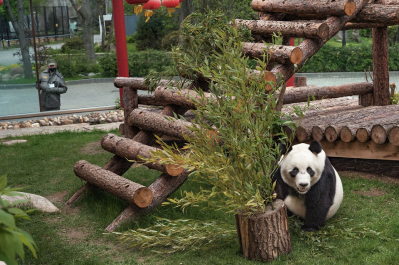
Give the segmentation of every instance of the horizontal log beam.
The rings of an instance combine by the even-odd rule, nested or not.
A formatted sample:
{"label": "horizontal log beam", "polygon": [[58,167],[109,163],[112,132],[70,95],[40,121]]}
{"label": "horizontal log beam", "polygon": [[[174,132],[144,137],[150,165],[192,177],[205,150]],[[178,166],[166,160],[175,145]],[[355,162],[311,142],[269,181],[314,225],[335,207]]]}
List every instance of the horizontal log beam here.
{"label": "horizontal log beam", "polygon": [[131,181],[95,165],[93,165],[86,161],[80,160],[75,164],[74,169],[75,175],[84,180],[96,186],[101,188],[110,193],[124,200],[130,204],[134,204],[141,208],[144,208],[151,204],[153,197],[153,192],[148,188],[140,184]]}
{"label": "horizontal log beam", "polygon": [[[201,100],[201,95],[199,95],[196,91],[187,89],[177,90],[179,89],[171,89],[167,87],[163,86],[159,86],[154,92],[155,100],[158,102],[168,102],[168,104],[178,105],[181,106],[186,107],[190,109],[196,109],[195,102],[193,101],[197,100]],[[204,92],[204,97],[210,99],[211,97],[211,93]]]}
{"label": "horizontal log beam", "polygon": [[135,109],[129,114],[128,121],[130,126],[135,126],[148,131],[164,134],[173,137],[177,138],[181,140],[185,140],[184,135],[192,136],[193,132],[187,128],[194,125],[193,124],[182,120],[151,112],[139,109]]}
{"label": "horizontal log beam", "polygon": [[[127,77],[116,77],[114,80],[114,86],[119,88],[123,88],[123,87],[140,90],[147,90],[149,89],[147,85],[145,83],[145,78]],[[161,79],[158,85],[163,85],[163,86],[176,84],[176,81],[172,80],[165,79]]]}
{"label": "horizontal log beam", "polygon": [[[144,162],[140,157],[149,158],[151,157],[151,152],[155,152],[160,149],[143,144],[127,138],[117,136],[113,134],[106,134],[101,141],[101,145],[103,149],[107,151],[115,154],[121,157],[129,160],[133,160],[139,162]],[[173,165],[165,165],[150,163],[145,163],[144,165],[151,169],[157,170],[168,174],[172,176],[176,176],[182,173],[184,169],[181,167]]]}
{"label": "horizontal log beam", "polygon": [[270,36],[274,33],[279,32],[284,36],[300,38],[317,38],[326,39],[329,33],[329,29],[327,24],[322,22],[312,23],[314,22],[304,22],[276,21],[254,20],[249,20],[235,19],[236,24],[245,26],[250,29],[252,34],[255,35]]}
{"label": "horizontal log beam", "polygon": [[[356,9],[354,13],[349,16],[335,17],[329,17],[325,22],[329,28],[329,34],[328,38],[324,39],[305,39],[298,47],[302,50],[303,54],[303,58],[301,62],[296,66],[300,69],[303,67],[304,63],[320,49],[327,41],[329,39],[336,35],[346,23],[352,20],[352,18],[369,2],[366,0],[355,0],[356,4]],[[282,75],[286,82],[293,75],[295,71],[295,67],[293,65],[289,65],[277,64],[271,71],[277,76]]]}
{"label": "horizontal log beam", "polygon": [[292,46],[274,45],[267,45],[263,43],[254,43],[244,42],[242,51],[245,55],[251,58],[255,58],[262,59],[264,58],[269,60],[269,63],[276,62],[284,64],[289,63],[295,64],[299,63],[302,59],[303,55],[302,51],[297,47]]}
{"label": "horizontal log beam", "polygon": [[254,11],[262,12],[281,13],[304,13],[325,15],[332,16],[342,16],[347,15],[349,16],[353,14],[356,8],[356,3],[352,0],[329,0],[315,1],[287,0],[283,1],[279,0],[252,0],[251,6]]}
{"label": "horizontal log beam", "polygon": [[315,100],[330,98],[336,98],[348,96],[359,95],[370,93],[373,91],[373,82],[361,82],[359,83],[346,84],[342,85],[336,86],[312,87],[314,86],[300,87],[295,87],[287,88],[284,97],[284,104],[287,104],[299,102],[306,102],[309,98],[310,100],[317,99]]}
{"label": "horizontal log beam", "polygon": [[[376,4],[368,3],[350,22],[357,23],[393,23],[394,25],[399,24],[399,4],[391,5]],[[305,20],[323,20],[327,19],[330,15],[320,15],[322,14],[317,15],[306,12],[302,12],[304,13],[288,14],[283,18],[288,21]]]}

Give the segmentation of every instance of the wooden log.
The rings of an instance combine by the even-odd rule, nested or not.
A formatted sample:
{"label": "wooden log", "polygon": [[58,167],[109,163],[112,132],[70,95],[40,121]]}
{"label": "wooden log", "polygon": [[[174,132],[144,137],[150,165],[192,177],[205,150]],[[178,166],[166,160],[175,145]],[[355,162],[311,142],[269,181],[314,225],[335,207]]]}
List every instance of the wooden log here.
{"label": "wooden log", "polygon": [[136,109],[131,112],[128,116],[129,125],[136,126],[145,130],[163,134],[180,139],[181,140],[185,140],[184,135],[193,136],[193,132],[187,128],[194,125],[192,123],[170,117],[164,115],[153,113],[147,111]]}
{"label": "wooden log", "polygon": [[385,27],[397,25],[399,23],[396,21],[387,21],[385,22],[349,22],[341,29],[343,30],[362,29],[376,28],[381,27]]}
{"label": "wooden log", "polygon": [[169,104],[166,102],[158,101],[156,100],[154,95],[146,95],[138,94],[138,104],[140,105],[157,106],[166,106]]}
{"label": "wooden log", "polygon": [[340,139],[345,142],[351,142],[355,140],[356,134],[358,128],[359,127],[355,126],[346,125],[342,127],[340,133]]}
{"label": "wooden log", "polygon": [[369,93],[367,94],[359,95],[359,105],[364,106],[362,107],[366,107],[374,105],[373,103],[374,97],[373,93]]}
{"label": "wooden log", "polygon": [[248,216],[238,215],[235,216],[238,237],[240,245],[240,249],[245,258],[252,260],[259,260],[265,262],[276,259],[278,256],[287,254],[291,252],[291,241],[288,226],[286,206],[282,200],[276,200],[274,203],[274,210],[272,210],[270,206],[268,206],[265,213]]}
{"label": "wooden log", "polygon": [[399,146],[399,125],[396,125],[392,127],[389,132],[388,136],[389,142],[396,146]]}
{"label": "wooden log", "polygon": [[[189,109],[196,109],[195,101],[200,101],[201,97],[196,91],[187,89],[178,90],[176,89],[174,90],[163,86],[159,86],[154,92],[155,99],[159,102],[166,102],[169,104],[171,104],[185,107]],[[205,99],[211,99],[212,96],[211,93],[203,92]]]}
{"label": "wooden log", "polygon": [[152,183],[149,188],[153,193],[153,198],[151,204],[147,207],[143,209],[138,207],[134,205],[131,205],[124,210],[111,224],[107,226],[106,231],[111,232],[115,231],[118,227],[125,223],[129,220],[136,220],[139,216],[150,212],[160,205],[172,194],[187,180],[189,173],[185,171],[177,177],[172,177],[167,174],[163,174]]}
{"label": "wooden log", "polygon": [[261,12],[257,12],[259,20],[263,20],[267,21],[268,20],[270,21],[283,20],[283,19],[286,14],[284,13],[271,13]]}
{"label": "wooden log", "polygon": [[369,140],[370,138],[370,136],[371,130],[367,128],[358,128],[356,132],[356,138],[358,141],[363,143]]}
{"label": "wooden log", "polygon": [[[393,121],[393,123],[387,124],[378,124],[373,126],[371,130],[370,136],[373,141],[378,144],[382,144],[386,142],[389,137],[388,137],[392,130],[393,129],[397,128],[398,121]],[[395,135],[395,131],[393,131],[391,136],[394,141]],[[396,138],[398,137],[396,134]]]}
{"label": "wooden log", "polygon": [[101,188],[110,193],[122,199],[131,204],[133,203],[142,208],[146,207],[151,204],[153,197],[152,191],[148,188],[140,184],[131,181],[113,173],[109,171],[105,170],[98,166],[90,164],[89,162],[82,160],[76,163],[74,167],[74,171],[77,176],[82,179],[96,186]]}
{"label": "wooden log", "polygon": [[339,136],[341,128],[341,127],[333,125],[330,125],[326,127],[325,132],[325,139],[330,142],[333,142],[337,140]]}
{"label": "wooden log", "polygon": [[[131,160],[138,162],[144,162],[140,157],[149,158],[151,157],[151,152],[155,152],[159,150],[159,149],[137,142],[133,140],[117,136],[113,134],[108,133],[103,137],[101,141],[101,145],[104,150],[108,151],[126,159]],[[150,163],[145,163],[144,165],[152,169],[160,171],[164,173],[168,173],[169,175],[174,176],[180,175],[184,171],[183,167],[172,165],[167,166],[158,164]]]}
{"label": "wooden log", "polygon": [[256,58],[263,59],[265,54],[268,56],[264,57],[269,59],[269,63],[274,62],[282,63],[283,64],[287,63],[291,63],[295,64],[300,62],[302,59],[302,51],[298,48],[293,46],[273,45],[267,45],[263,43],[254,43],[244,42],[243,45],[243,50],[242,48],[243,53],[251,58]]}
{"label": "wooden log", "polygon": [[310,140],[311,139],[312,131],[312,127],[310,126],[303,126],[299,125],[297,128],[296,133],[296,137],[299,142],[305,142]]}
{"label": "wooden log", "polygon": [[326,126],[313,126],[312,129],[312,139],[320,142],[325,139],[325,127],[328,127]]}
{"label": "wooden log", "polygon": [[286,0],[282,2],[278,0],[253,0],[251,6],[253,10],[258,12],[283,13],[294,13],[292,14],[301,13],[318,14],[328,16],[342,16],[346,15],[350,16],[355,12],[356,8],[356,3],[351,0],[336,0],[310,1]]}
{"label": "wooden log", "polygon": [[399,147],[395,146],[388,142],[383,144],[378,144],[372,141],[369,141],[365,143],[362,143],[358,141],[355,141],[348,143],[341,141],[330,142],[326,141],[322,141],[321,143],[325,152],[329,158],[332,157],[358,158],[361,159],[378,159],[395,161],[399,161]]}
{"label": "wooden log", "polygon": [[374,105],[382,106],[390,104],[389,79],[389,73],[388,50],[388,27],[382,28],[372,28],[372,35],[373,43],[372,47],[373,59],[373,84],[374,82],[373,101]]}
{"label": "wooden log", "polygon": [[[114,86],[120,88],[126,87],[127,88],[139,90],[147,90],[149,89],[147,85],[145,83],[145,78],[127,77],[116,77],[114,81]],[[173,85],[176,84],[176,80],[161,79],[158,85],[161,86]]]}
{"label": "wooden log", "polygon": [[308,22],[300,22],[278,21],[251,20],[235,19],[235,24],[244,26],[251,30],[252,35],[270,36],[276,32],[280,32],[284,36],[298,38],[307,38],[312,39],[317,38],[324,39],[328,38],[329,32],[329,28],[327,24],[322,22],[318,23]]}
{"label": "wooden log", "polygon": [[[329,39],[336,35],[347,22],[351,21],[368,2],[367,0],[355,0],[356,8],[352,15],[340,17],[329,17],[325,22],[329,28],[329,33],[327,38],[323,39],[306,39],[297,46],[302,50],[303,54],[303,58],[301,62],[296,66],[300,69],[303,67],[304,63],[320,49],[327,41]],[[277,76],[282,75],[286,81],[294,74],[295,70],[294,65],[287,65],[277,64],[271,71]]]}
{"label": "wooden log", "polygon": [[299,102],[307,102],[309,98],[311,100],[317,99],[334,98],[356,95],[363,95],[369,93],[373,91],[373,83],[369,82],[362,82],[358,83],[355,83],[336,86],[312,87],[293,87],[287,88],[284,98],[284,104]]}
{"label": "wooden log", "polygon": [[303,76],[295,76],[294,81],[294,86],[297,87],[306,87],[307,85],[307,78]]}
{"label": "wooden log", "polygon": [[[350,23],[360,23],[364,25],[364,23],[387,23],[395,25],[399,23],[399,4],[394,5],[390,5],[376,4],[369,3],[352,19],[348,25],[352,25]],[[326,19],[330,16],[327,14],[313,14],[306,12],[301,12],[303,13],[287,14],[283,20],[292,21],[313,20],[317,21]]]}

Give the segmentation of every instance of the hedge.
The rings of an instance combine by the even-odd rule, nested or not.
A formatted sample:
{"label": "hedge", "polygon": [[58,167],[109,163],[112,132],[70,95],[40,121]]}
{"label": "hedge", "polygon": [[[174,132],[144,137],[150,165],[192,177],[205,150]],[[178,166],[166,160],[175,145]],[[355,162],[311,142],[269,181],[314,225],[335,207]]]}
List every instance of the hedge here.
{"label": "hedge", "polygon": [[[335,47],[327,45],[323,46],[318,52],[307,61],[301,72],[361,72],[370,68],[372,70],[373,65],[372,54],[372,45],[368,45],[355,46],[350,45],[343,47]],[[389,71],[399,71],[399,45],[397,44],[389,47]]]}

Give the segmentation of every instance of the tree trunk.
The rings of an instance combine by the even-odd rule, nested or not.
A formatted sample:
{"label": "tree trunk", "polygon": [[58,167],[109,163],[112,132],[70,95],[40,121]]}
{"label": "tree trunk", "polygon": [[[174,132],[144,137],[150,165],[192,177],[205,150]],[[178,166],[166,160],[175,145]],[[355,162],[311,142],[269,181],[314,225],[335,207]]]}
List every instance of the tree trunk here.
{"label": "tree trunk", "polygon": [[5,0],[4,2],[8,15],[17,35],[21,51],[24,74],[25,78],[33,78],[32,68],[31,63],[29,51],[29,45],[26,38],[24,30],[24,11],[23,0],[17,0],[18,11],[17,18],[15,17],[9,0]]}
{"label": "tree trunk", "polygon": [[283,64],[287,63],[291,63],[295,64],[301,61],[303,56],[302,51],[298,48],[293,46],[271,45],[266,45],[263,43],[253,43],[245,42],[242,49],[243,53],[251,58],[257,58],[261,59],[265,58],[269,59],[269,63],[274,62],[282,63]]}
{"label": "tree trunk", "polygon": [[77,176],[82,179],[87,181],[92,184],[103,189],[108,192],[124,200],[130,204],[135,203],[139,208],[144,208],[151,204],[153,198],[153,194],[151,190],[144,186],[131,181],[95,165],[90,164],[86,161],[82,160],[76,163],[74,167],[74,171]]}
{"label": "tree trunk", "polygon": [[105,1],[103,0],[98,0],[99,11],[100,15],[100,21],[102,30],[101,33],[101,51],[105,52],[105,40],[106,32],[104,20],[105,8]]}
{"label": "tree trunk", "polygon": [[354,12],[356,7],[356,3],[351,0],[333,0],[313,1],[291,0],[282,1],[278,0],[253,0],[251,5],[253,10],[258,12],[287,13],[303,13],[316,14],[328,16],[342,16],[346,15],[351,16]]}
{"label": "tree trunk", "polygon": [[153,113],[139,109],[135,109],[129,114],[128,119],[130,125],[133,125],[145,130],[153,132],[160,133],[183,140],[185,140],[184,135],[192,136],[193,132],[187,128],[194,125],[192,123],[170,117],[164,115]]}
{"label": "tree trunk", "polygon": [[256,215],[249,217],[241,215],[235,215],[238,237],[241,251],[246,258],[250,260],[259,260],[265,262],[273,260],[281,255],[285,255],[291,252],[291,241],[289,231],[286,206],[282,200],[277,200],[273,203],[275,208],[273,211],[270,206],[268,206],[265,213]]}
{"label": "tree trunk", "polygon": [[93,0],[83,0],[81,6],[78,6],[75,2],[75,0],[70,0],[71,3],[78,15],[82,19],[83,28],[82,37],[86,54],[86,58],[90,61],[95,61],[94,40],[94,31],[93,26],[94,14],[95,6],[97,5],[97,1]]}
{"label": "tree trunk", "polygon": [[252,35],[270,36],[276,32],[280,32],[283,36],[297,38],[317,38],[326,39],[329,33],[329,29],[327,24],[322,22],[318,23],[298,21],[294,22],[286,21],[276,21],[254,20],[248,20],[236,19],[235,22],[239,25],[243,25],[247,27],[251,30]]}
{"label": "tree trunk", "polygon": [[179,25],[181,24],[183,20],[193,12],[193,8],[192,3],[193,0],[186,0],[180,3],[181,7],[179,11]]}
{"label": "tree trunk", "polygon": [[111,16],[111,23],[110,27],[108,31],[108,35],[107,44],[105,48],[105,51],[109,52],[110,50],[110,44],[111,44],[114,31],[114,18],[112,13]]}
{"label": "tree trunk", "polygon": [[397,125],[396,125],[392,127],[389,132],[388,137],[388,138],[390,142],[391,143],[396,146],[399,146],[399,126]]}
{"label": "tree trunk", "polygon": [[[151,158],[151,152],[159,151],[159,149],[137,142],[133,140],[117,136],[113,134],[106,134],[101,141],[101,145],[103,149],[107,151],[129,160],[133,160],[139,162],[143,162],[142,157],[147,158]],[[145,163],[144,165],[152,169],[157,170],[170,175],[175,176],[179,175],[183,172],[184,168],[177,165],[164,165],[149,163]]]}
{"label": "tree trunk", "polygon": [[307,85],[307,78],[302,76],[295,76],[294,81],[294,87],[306,87]]}
{"label": "tree trunk", "polygon": [[372,47],[373,57],[373,79],[374,87],[373,96],[374,94],[373,101],[374,105],[380,106],[389,105],[390,103],[389,80],[389,73],[388,50],[388,27],[382,28],[372,28],[372,35],[373,43]]}

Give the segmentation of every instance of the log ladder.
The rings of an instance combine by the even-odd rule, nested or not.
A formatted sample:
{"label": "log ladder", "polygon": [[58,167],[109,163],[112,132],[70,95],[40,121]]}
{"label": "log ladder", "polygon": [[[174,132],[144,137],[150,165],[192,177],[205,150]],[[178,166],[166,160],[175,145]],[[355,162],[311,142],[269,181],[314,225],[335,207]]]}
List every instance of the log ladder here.
{"label": "log ladder", "polygon": [[[387,26],[399,24],[399,0],[381,0],[370,3],[366,0],[324,0],[320,1],[300,0],[253,0],[252,7],[259,15],[259,20],[236,20],[234,24],[247,26],[251,31],[256,43],[243,43],[243,53],[253,58],[261,58],[266,51],[270,57],[269,70],[264,78],[276,82],[282,77],[286,81],[295,73],[295,65],[300,69],[308,59],[316,53],[324,44],[341,30],[350,29],[373,28],[373,62],[374,76],[373,81],[339,86],[318,87],[310,86],[291,87],[281,91],[280,96],[284,104],[282,111],[290,112],[295,104],[304,105],[310,95],[317,99],[306,112],[296,133],[297,142],[306,142],[312,139],[321,140],[328,156],[362,158],[368,158],[370,152],[380,149],[376,158],[399,161],[399,106],[388,106],[390,97],[389,89],[387,49]],[[128,202],[129,206],[105,229],[112,232],[126,221],[138,218],[140,214],[147,214],[163,202],[184,183],[188,176],[188,172],[178,165],[144,164],[149,168],[161,171],[160,175],[148,188],[140,184],[128,180],[121,176],[134,164],[126,159],[140,161],[139,156],[144,157],[149,156],[151,151],[157,148],[154,135],[167,136],[176,141],[184,141],[183,135],[191,132],[186,129],[190,122],[172,117],[182,115],[188,116],[195,106],[190,98],[197,97],[193,88],[206,88],[207,82],[200,78],[182,91],[167,88],[165,80],[161,81],[158,87],[152,95],[138,95],[137,90],[148,90],[142,78],[117,78],[113,81],[115,86],[123,89],[123,96],[125,119],[119,130],[124,137],[108,134],[103,137],[101,144],[104,149],[115,154],[103,168],[84,161],[78,161],[74,167],[75,174],[87,182],[65,204],[70,205],[83,197],[85,190],[94,185]],[[303,38],[302,42],[296,47],[284,45],[272,45],[266,48],[263,42],[270,42],[273,32],[281,32],[284,44],[288,43],[290,38]],[[138,108],[139,105],[163,106],[160,113]],[[359,95],[359,101],[345,96]],[[360,156],[355,150],[364,150]],[[376,144],[383,148],[375,148]]]}

